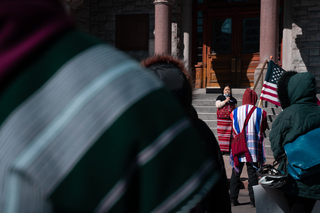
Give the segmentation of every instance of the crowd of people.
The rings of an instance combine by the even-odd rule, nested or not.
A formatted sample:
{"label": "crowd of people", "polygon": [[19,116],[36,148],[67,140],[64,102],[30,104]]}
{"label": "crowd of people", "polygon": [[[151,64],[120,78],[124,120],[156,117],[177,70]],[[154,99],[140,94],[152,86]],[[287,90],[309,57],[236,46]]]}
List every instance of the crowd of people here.
{"label": "crowd of people", "polygon": [[[3,21],[0,28],[0,212],[8,213],[77,212],[186,212],[198,213],[213,212],[230,213],[232,205],[239,205],[238,196],[241,184],[240,175],[246,163],[249,179],[248,187],[251,207],[256,205],[252,187],[258,184],[257,168],[265,163],[264,139],[263,134],[267,126],[266,113],[263,109],[255,107],[258,98],[256,92],[249,88],[244,91],[241,107],[233,96],[231,86],[227,85],[222,88],[222,94],[216,99],[218,130],[218,142],[212,131],[198,116],[192,104],[193,82],[182,60],[169,56],[152,56],[139,63],[120,51],[91,36],[77,30],[69,19],[59,0],[1,0],[0,5],[0,17]],[[274,122],[270,136],[271,145],[275,159],[284,153],[283,145],[294,141],[299,136],[320,127],[320,109],[317,104],[315,77],[309,73],[286,72],[278,84],[278,92],[283,111]],[[320,200],[320,178],[319,174],[299,181],[291,178],[280,190],[284,190],[291,212],[311,212],[316,200]],[[222,154],[231,156],[232,174],[229,188]],[[235,139],[244,133],[245,152],[239,152]]]}
{"label": "crowd of people", "polygon": [[[320,126],[320,108],[318,103],[315,78],[310,72],[298,73],[294,71],[288,71],[283,74],[279,80],[277,86],[277,91],[283,111],[277,117],[273,123],[269,137],[273,153],[274,159],[279,159],[280,166],[277,168],[270,165],[265,165],[264,168],[270,168],[267,173],[257,173],[268,178],[263,180],[263,186],[279,190],[284,193],[284,198],[287,202],[288,212],[296,213],[307,212],[312,212],[317,200],[320,200],[320,171],[316,170],[312,175],[299,179],[295,178],[288,173],[287,163],[289,159],[283,160],[286,153],[284,146],[289,143],[294,143],[299,136],[303,136],[313,130],[317,130]],[[244,91],[241,107],[231,107],[233,109],[228,116],[220,117],[219,112],[224,108],[228,110],[236,101],[232,101],[231,88],[228,84],[223,89],[223,94],[216,99],[218,132],[219,145],[222,152],[227,151],[226,145],[230,151],[230,163],[233,168],[230,183],[230,199],[233,206],[239,205],[238,196],[241,182],[240,177],[244,164],[246,164],[248,175],[248,187],[251,206],[255,206],[255,199],[252,186],[258,185],[259,179],[256,172],[265,162],[264,138],[263,134],[267,127],[266,111],[260,108],[255,108],[252,115],[248,113],[255,106],[257,99],[257,93],[249,88]],[[246,135],[246,145],[248,149],[245,154],[235,156],[233,152],[238,152],[236,146],[232,146],[235,138],[244,130]],[[226,130],[231,119],[232,131],[228,132]],[[314,139],[308,144],[315,145],[319,141]],[[225,124],[224,132],[222,131],[221,124]],[[278,176],[273,174],[276,168]],[[310,154],[316,152],[310,150]]]}

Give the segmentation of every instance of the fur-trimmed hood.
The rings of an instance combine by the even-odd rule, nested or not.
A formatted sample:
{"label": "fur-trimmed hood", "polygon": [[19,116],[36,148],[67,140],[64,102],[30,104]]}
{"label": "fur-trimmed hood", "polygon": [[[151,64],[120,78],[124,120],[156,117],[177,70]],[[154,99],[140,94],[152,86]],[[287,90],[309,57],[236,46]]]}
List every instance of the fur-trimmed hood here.
{"label": "fur-trimmed hood", "polygon": [[289,71],[284,73],[278,82],[278,90],[277,88],[278,95],[282,108],[284,109],[294,104],[304,103],[308,102],[315,103],[317,102],[316,93],[316,85],[315,78],[310,72],[298,73],[294,71]]}
{"label": "fur-trimmed hood", "polygon": [[180,60],[171,56],[164,55],[166,56],[155,56],[148,58],[141,62],[142,66],[147,68],[153,72],[166,86],[170,90],[172,91],[179,100],[185,109],[190,113],[192,101],[192,89],[191,78],[186,70],[184,63]]}

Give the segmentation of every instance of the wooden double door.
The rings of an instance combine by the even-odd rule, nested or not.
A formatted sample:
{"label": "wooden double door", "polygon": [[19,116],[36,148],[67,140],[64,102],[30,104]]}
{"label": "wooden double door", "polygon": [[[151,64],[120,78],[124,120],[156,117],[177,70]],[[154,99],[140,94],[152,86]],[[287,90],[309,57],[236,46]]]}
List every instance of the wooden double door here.
{"label": "wooden double door", "polygon": [[227,9],[211,10],[209,8],[206,23],[206,40],[205,44],[207,49],[205,57],[207,62],[206,83],[206,87],[221,87],[229,83],[232,87],[243,88],[253,86],[254,82],[254,72],[259,63],[259,49],[260,27],[260,11],[259,7],[244,7],[242,8],[232,7]]}

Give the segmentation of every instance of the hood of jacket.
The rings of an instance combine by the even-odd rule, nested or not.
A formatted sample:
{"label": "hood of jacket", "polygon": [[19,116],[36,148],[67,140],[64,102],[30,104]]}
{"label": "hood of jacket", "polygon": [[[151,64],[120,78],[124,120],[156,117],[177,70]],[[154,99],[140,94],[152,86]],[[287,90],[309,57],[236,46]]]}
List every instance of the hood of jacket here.
{"label": "hood of jacket", "polygon": [[316,92],[316,86],[315,77],[309,72],[300,73],[292,72],[285,72],[281,78],[278,83],[278,94],[281,105],[283,109],[294,104],[301,104],[309,102],[310,103],[317,103]]}
{"label": "hood of jacket", "polygon": [[146,67],[158,77],[165,85],[176,97],[189,114],[191,110],[192,98],[192,89],[190,77],[187,72],[185,68],[184,63],[180,60],[171,56],[159,56],[158,55],[148,58],[141,62],[142,66]]}

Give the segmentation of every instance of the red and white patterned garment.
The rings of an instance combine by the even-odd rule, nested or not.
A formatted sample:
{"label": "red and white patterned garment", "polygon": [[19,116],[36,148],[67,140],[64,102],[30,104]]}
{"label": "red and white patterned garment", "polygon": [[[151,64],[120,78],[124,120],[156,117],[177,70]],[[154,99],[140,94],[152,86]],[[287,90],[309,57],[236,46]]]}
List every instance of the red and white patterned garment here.
{"label": "red and white patterned garment", "polygon": [[[232,130],[232,122],[230,117],[224,118],[219,117],[218,114],[218,110],[217,112],[217,127],[218,139],[221,152],[230,152],[230,146],[231,140],[232,134],[231,136]],[[230,105],[232,109],[231,110],[231,111],[237,107],[237,100],[233,97],[231,95],[229,102],[225,104],[226,97],[223,95],[219,95],[216,100],[216,108],[221,109],[227,105]]]}
{"label": "red and white patterned garment", "polygon": [[221,119],[217,118],[217,128],[218,138],[220,149],[223,152],[230,152],[230,143],[232,135],[231,136],[232,130],[232,120],[230,119]]}

